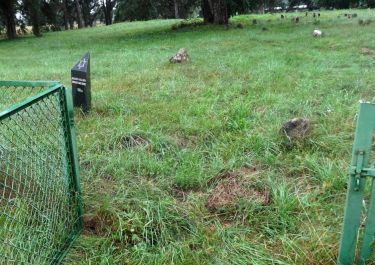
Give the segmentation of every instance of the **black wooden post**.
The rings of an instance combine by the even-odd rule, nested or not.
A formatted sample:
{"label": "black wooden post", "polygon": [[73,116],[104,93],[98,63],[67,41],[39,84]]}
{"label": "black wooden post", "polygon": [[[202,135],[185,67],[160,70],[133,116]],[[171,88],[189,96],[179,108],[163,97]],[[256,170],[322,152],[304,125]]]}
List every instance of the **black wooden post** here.
{"label": "black wooden post", "polygon": [[90,53],[86,53],[78,63],[72,68],[71,73],[72,90],[73,94],[73,100],[74,106],[82,108],[84,113],[88,113],[91,108],[91,89],[90,66]]}

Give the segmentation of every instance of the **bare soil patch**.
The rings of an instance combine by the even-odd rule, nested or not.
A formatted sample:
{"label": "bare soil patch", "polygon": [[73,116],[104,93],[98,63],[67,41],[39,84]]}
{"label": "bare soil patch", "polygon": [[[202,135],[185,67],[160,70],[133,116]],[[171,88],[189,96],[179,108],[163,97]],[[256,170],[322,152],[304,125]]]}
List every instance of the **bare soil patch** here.
{"label": "bare soil patch", "polygon": [[375,49],[369,48],[364,47],[364,48],[361,49],[361,53],[364,55],[375,55]]}
{"label": "bare soil patch", "polygon": [[107,215],[98,213],[96,214],[90,214],[84,215],[83,219],[84,223],[84,227],[83,234],[88,235],[103,236],[107,235],[112,232],[113,229],[114,231],[115,224],[114,220]]}
{"label": "bare soil patch", "polygon": [[270,202],[270,191],[265,185],[260,188],[255,185],[251,185],[245,177],[257,173],[257,168],[253,167],[244,167],[240,169],[235,171],[225,172],[217,177],[218,181],[213,189],[209,194],[207,203],[207,207],[211,210],[217,210],[225,208],[234,206],[239,199],[243,199],[255,201],[257,204],[264,205],[268,205]]}
{"label": "bare soil patch", "polygon": [[97,236],[103,235],[105,234],[102,228],[101,227],[101,222],[97,216],[85,215],[84,218],[84,234],[87,235],[99,235]]}

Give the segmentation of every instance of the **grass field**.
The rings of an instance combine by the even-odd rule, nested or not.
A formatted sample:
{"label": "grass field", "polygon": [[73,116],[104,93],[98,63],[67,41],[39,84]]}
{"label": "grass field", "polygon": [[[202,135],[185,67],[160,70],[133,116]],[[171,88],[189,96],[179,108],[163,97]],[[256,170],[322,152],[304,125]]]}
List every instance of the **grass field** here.
{"label": "grass field", "polygon": [[[375,101],[375,13],[367,10],[322,12],[319,20],[303,16],[300,24],[291,23],[292,13],[283,20],[277,15],[251,15],[232,18],[232,27],[201,26],[171,30],[171,25],[179,21],[163,20],[117,24],[113,26],[45,34],[43,38],[23,37],[13,41],[0,40],[0,79],[33,80],[61,80],[65,85],[70,85],[70,69],[86,50],[92,53],[93,112],[86,117],[77,112],[78,143],[85,207],[86,229],[67,257],[66,264],[336,264],[343,214],[347,177],[359,100]],[[237,177],[241,186],[252,192],[252,197],[238,199],[214,210],[206,206],[227,175]],[[292,144],[279,133],[282,123],[294,117],[306,117],[312,120],[313,130],[309,138]],[[173,66],[167,60],[182,46],[191,54],[192,62]],[[321,38],[312,38],[312,30],[320,28],[325,35]],[[358,12],[358,18],[348,19],[342,15],[349,12]],[[374,19],[370,25],[359,25],[358,19]],[[374,49],[374,53],[362,54],[361,48]],[[234,26],[240,22],[244,24],[243,30]],[[269,192],[269,199],[258,198]],[[257,19],[258,24],[252,25],[253,19]]]}

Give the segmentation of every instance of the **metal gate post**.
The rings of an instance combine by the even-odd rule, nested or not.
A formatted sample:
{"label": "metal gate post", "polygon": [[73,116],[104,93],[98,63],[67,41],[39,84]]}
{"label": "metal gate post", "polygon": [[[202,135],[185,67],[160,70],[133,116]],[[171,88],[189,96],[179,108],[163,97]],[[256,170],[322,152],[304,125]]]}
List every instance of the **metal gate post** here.
{"label": "metal gate post", "polygon": [[[354,144],[352,157],[352,162],[350,170],[344,221],[339,254],[338,263],[341,265],[350,265],[354,264],[356,255],[358,237],[362,211],[362,202],[364,198],[364,190],[367,177],[375,177],[375,170],[369,167],[368,169],[372,144],[375,127],[375,104],[362,103],[360,107]],[[373,185],[372,192],[372,196],[368,213],[369,215],[365,231],[365,238],[363,242],[361,254],[359,260],[360,264],[364,264],[371,252],[372,242],[374,237],[375,225],[374,212],[375,214],[375,188]]]}
{"label": "metal gate post", "polygon": [[78,233],[82,230],[84,225],[83,222],[83,207],[81,190],[80,181],[80,174],[79,169],[78,154],[76,136],[76,132],[74,120],[74,109],[73,104],[72,89],[65,88],[64,92],[67,111],[67,117],[68,125],[67,123],[69,133],[68,138],[71,152],[71,156],[70,158],[72,166],[73,176],[73,183],[77,201],[77,211],[79,219],[77,223],[77,231]]}

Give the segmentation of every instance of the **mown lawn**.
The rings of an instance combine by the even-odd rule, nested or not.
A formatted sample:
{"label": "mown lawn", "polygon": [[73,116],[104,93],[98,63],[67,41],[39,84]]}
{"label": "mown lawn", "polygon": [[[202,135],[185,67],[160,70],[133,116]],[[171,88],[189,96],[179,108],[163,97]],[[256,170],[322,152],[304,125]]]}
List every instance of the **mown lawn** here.
{"label": "mown lawn", "polygon": [[[375,54],[361,54],[361,48],[375,49],[375,12],[366,10],[322,12],[318,23],[310,15],[298,24],[292,23],[290,13],[284,21],[277,15],[254,15],[234,17],[230,28],[209,26],[193,27],[171,30],[171,26],[178,21],[164,20],[116,24],[112,26],[45,34],[43,38],[25,37],[12,41],[0,40],[0,79],[33,80],[59,80],[70,86],[70,69],[86,50],[92,53],[93,111],[86,118],[77,111],[78,142],[85,207],[85,231],[68,255],[65,264],[335,264],[343,216],[347,176],[359,100],[375,101]],[[234,176],[243,187],[253,192],[254,197],[236,200],[222,208],[214,210],[206,206],[210,197],[227,176]],[[283,122],[295,117],[306,117],[312,120],[313,130],[310,137],[292,144],[278,132]],[[188,64],[171,65],[167,60],[181,47],[187,48],[193,60]],[[312,38],[312,31],[317,28],[323,30],[324,38]],[[358,19],[374,19],[370,25],[359,25]],[[356,12],[359,18],[347,19],[343,14]],[[258,194],[270,193],[267,200],[259,200]],[[245,28],[235,27],[241,21]]]}

